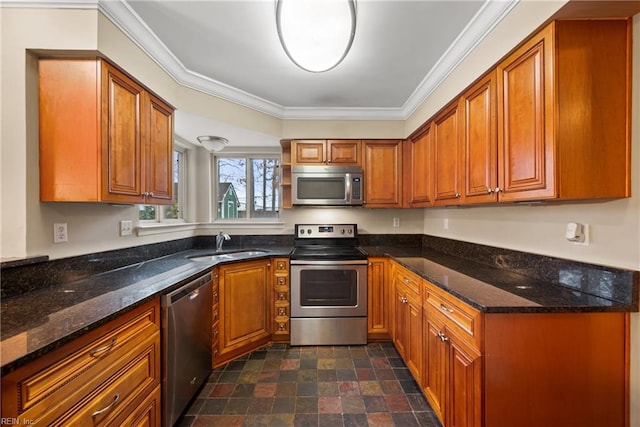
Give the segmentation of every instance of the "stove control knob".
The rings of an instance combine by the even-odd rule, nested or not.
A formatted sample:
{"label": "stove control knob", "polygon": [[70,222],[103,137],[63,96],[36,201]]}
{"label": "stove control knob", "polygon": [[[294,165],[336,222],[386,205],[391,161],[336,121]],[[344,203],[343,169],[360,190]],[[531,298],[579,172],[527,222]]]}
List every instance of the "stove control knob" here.
{"label": "stove control knob", "polygon": [[348,232],[350,234],[352,234],[353,230],[351,229],[349,229]]}
{"label": "stove control knob", "polygon": [[341,229],[341,234],[345,235],[343,234],[345,234],[345,229]]}
{"label": "stove control knob", "polygon": [[308,234],[312,234],[312,230],[310,229],[308,229],[307,232]]}
{"label": "stove control knob", "polygon": [[304,229],[300,229],[299,232],[301,235],[305,233],[305,230]]}

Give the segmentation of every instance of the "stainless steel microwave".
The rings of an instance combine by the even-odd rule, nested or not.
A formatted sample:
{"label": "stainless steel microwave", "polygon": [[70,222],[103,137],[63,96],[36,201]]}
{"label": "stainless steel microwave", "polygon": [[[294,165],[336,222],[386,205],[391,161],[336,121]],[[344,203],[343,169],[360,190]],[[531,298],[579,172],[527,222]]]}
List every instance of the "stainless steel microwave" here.
{"label": "stainless steel microwave", "polygon": [[361,206],[363,202],[363,169],[358,166],[335,166],[306,165],[292,167],[292,205],[297,206]]}

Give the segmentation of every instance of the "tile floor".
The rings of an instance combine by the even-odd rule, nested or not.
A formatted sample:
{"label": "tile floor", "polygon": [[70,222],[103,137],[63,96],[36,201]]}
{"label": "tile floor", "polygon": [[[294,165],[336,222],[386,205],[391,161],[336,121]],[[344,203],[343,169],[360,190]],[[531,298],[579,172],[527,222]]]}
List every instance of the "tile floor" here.
{"label": "tile floor", "polygon": [[177,424],[179,426],[327,426],[333,427],[372,426],[389,426],[408,427],[413,426],[442,427],[398,354],[391,343],[374,344],[363,346],[324,346],[294,347],[284,344],[272,344],[213,371],[208,381]]}

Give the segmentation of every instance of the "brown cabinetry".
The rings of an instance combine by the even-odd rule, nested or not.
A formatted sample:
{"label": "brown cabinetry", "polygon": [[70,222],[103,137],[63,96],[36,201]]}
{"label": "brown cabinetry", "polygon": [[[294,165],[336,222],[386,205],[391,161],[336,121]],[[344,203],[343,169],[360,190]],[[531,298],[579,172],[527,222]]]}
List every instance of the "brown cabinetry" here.
{"label": "brown cabinetry", "polygon": [[500,201],[549,199],[572,199],[630,197],[630,105],[628,98],[630,91],[630,38],[631,22],[626,19],[612,20],[581,20],[553,22],[527,41],[497,65],[497,124]]}
{"label": "brown cabinetry", "polygon": [[39,62],[40,186],[40,201],[104,202],[171,204],[172,195],[173,108],[151,93],[139,83],[103,59],[63,59],[42,58]]}
{"label": "brown cabinetry", "polygon": [[217,366],[219,351],[220,325],[220,300],[219,277],[219,268],[215,266],[212,270],[212,366]]}
{"label": "brown cabinetry", "polygon": [[290,304],[289,300],[290,290],[289,258],[275,258],[272,260],[273,272],[273,285],[271,294],[272,300],[271,308],[274,310],[271,316],[273,319],[273,324],[272,341],[289,341],[290,333]]}
{"label": "brown cabinetry", "polygon": [[461,153],[461,126],[459,105],[457,101],[447,107],[432,120],[433,144],[433,167],[434,205],[454,205],[461,203],[462,183],[462,163],[463,157]]}
{"label": "brown cabinetry", "polygon": [[388,262],[386,257],[373,257],[368,259],[368,268],[367,272],[368,288],[368,314],[367,318],[368,324],[368,340],[389,340],[391,324],[390,317],[391,312],[389,305],[391,300],[390,289],[387,276],[388,268]]}
{"label": "brown cabinetry", "polygon": [[433,167],[432,162],[432,123],[430,122],[420,128],[416,133],[412,134],[408,140],[404,142],[403,153],[403,206],[411,208],[423,207],[427,207],[431,206],[433,202],[432,195],[432,171]]}
{"label": "brown cabinetry", "polygon": [[291,144],[293,164],[333,164],[346,166],[347,165],[361,165],[361,140],[330,140],[293,140]]}
{"label": "brown cabinetry", "polygon": [[424,281],[424,330],[425,360],[424,393],[438,417],[445,426],[480,426],[482,413],[482,366],[480,348],[480,313],[457,299],[439,290],[435,286]]}
{"label": "brown cabinetry", "polygon": [[393,340],[396,347],[417,382],[422,386],[424,365],[423,360],[423,325],[422,302],[422,287],[420,278],[396,263],[393,268],[394,274],[393,284],[394,294],[394,307]]}
{"label": "brown cabinetry", "polygon": [[160,324],[159,301],[155,299],[89,333],[2,377],[2,418],[16,418],[33,421],[43,425],[120,425],[129,420],[144,424],[143,419],[150,420],[148,425],[160,425]]}
{"label": "brown cabinetry", "polygon": [[402,207],[402,140],[363,140],[363,147],[364,193],[364,206],[370,208],[397,208]]}
{"label": "brown cabinetry", "polygon": [[269,342],[271,335],[271,321],[269,303],[271,299],[271,265],[269,260],[257,260],[219,266],[219,307],[220,313],[218,355],[214,365],[218,366],[237,356],[247,353]]}

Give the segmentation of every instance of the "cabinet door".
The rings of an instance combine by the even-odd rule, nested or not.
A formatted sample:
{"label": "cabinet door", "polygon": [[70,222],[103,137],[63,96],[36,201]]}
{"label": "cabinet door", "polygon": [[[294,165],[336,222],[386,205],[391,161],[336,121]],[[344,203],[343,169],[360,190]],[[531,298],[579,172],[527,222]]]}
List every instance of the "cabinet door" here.
{"label": "cabinet door", "polygon": [[143,123],[142,118],[145,113],[143,103],[143,88],[120,71],[103,61],[103,107],[107,110],[103,112],[102,135],[102,166],[103,200],[121,202],[142,202],[144,168],[143,163]]}
{"label": "cabinet door", "polygon": [[292,152],[293,156],[292,163],[297,164],[321,164],[325,163],[326,141],[324,140],[296,140],[292,142]]}
{"label": "cabinet door", "polygon": [[463,120],[464,160],[464,203],[487,203],[497,201],[497,194],[495,190],[497,186],[497,152],[496,117],[495,72],[492,72],[480,80],[461,96],[461,104]]}
{"label": "cabinet door", "polygon": [[458,102],[448,107],[434,119],[433,125],[434,187],[434,205],[444,205],[459,204],[462,190],[461,163],[460,124]]}
{"label": "cabinet door", "polygon": [[220,312],[219,343],[220,347],[219,362],[226,355],[235,351],[237,354],[251,350],[254,343],[270,339],[269,298],[269,261],[258,261],[226,265],[219,267]]}
{"label": "cabinet door", "polygon": [[407,306],[404,302],[404,291],[402,286],[395,279],[395,293],[393,302],[394,308],[394,326],[393,324],[394,332],[393,337],[394,343],[398,352],[405,361],[407,360],[407,350],[406,346],[408,341],[407,337],[409,332],[408,313]]}
{"label": "cabinet door", "polygon": [[405,207],[427,207],[432,205],[432,188],[431,184],[432,166],[431,155],[432,141],[431,122],[424,128],[404,143],[403,152],[403,197]]}
{"label": "cabinet door", "polygon": [[554,37],[553,26],[548,26],[497,66],[498,98],[498,129],[499,185],[502,191],[499,195],[500,201],[530,200],[555,197],[555,157],[553,91],[553,71]]}
{"label": "cabinet door", "polygon": [[326,159],[327,163],[342,165],[361,165],[361,140],[327,140]]}
{"label": "cabinet door", "polygon": [[149,126],[145,133],[149,136],[146,141],[146,156],[145,163],[146,169],[145,190],[148,194],[146,203],[165,204],[171,204],[174,184],[173,167],[173,109],[153,95],[148,95]]}
{"label": "cabinet door", "polygon": [[407,341],[406,362],[407,366],[412,373],[417,383],[422,387],[424,383],[423,374],[424,369],[423,350],[423,320],[422,305],[417,301],[415,301],[411,298],[407,298],[406,307],[406,312],[408,329],[408,333],[406,337]]}
{"label": "cabinet door", "polygon": [[448,339],[448,386],[449,392],[447,408],[447,425],[454,427],[468,427],[481,426],[481,364],[480,353],[474,348],[466,344],[451,331],[447,329],[445,334]]}
{"label": "cabinet door", "polygon": [[389,330],[389,291],[386,278],[386,267],[387,263],[385,258],[370,258],[368,266],[368,333],[370,338],[388,338]]}
{"label": "cabinet door", "polygon": [[444,329],[444,323],[436,317],[427,314],[429,310],[424,310],[424,326],[425,362],[424,389],[425,395],[435,413],[443,424],[446,406],[446,381],[447,347],[441,339],[441,334]]}
{"label": "cabinet door", "polygon": [[398,208],[402,207],[402,140],[392,140],[390,141],[364,141],[363,155],[364,159],[364,199],[365,207],[374,208],[379,207]]}

